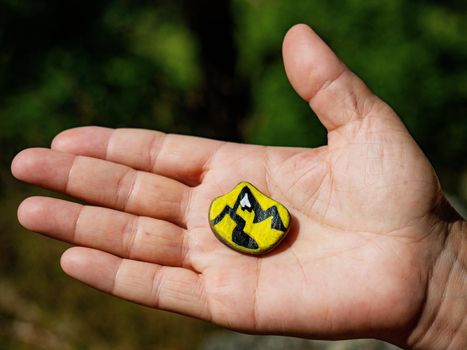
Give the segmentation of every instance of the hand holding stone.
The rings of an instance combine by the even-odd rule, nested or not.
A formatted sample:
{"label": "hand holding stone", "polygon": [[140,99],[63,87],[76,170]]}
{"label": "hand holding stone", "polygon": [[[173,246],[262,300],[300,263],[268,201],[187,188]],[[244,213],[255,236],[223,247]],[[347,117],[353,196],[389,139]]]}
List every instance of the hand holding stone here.
{"label": "hand holding stone", "polygon": [[[27,198],[18,209],[19,220],[25,227],[76,245],[64,253],[61,262],[64,271],[73,277],[103,291],[135,302],[200,318],[237,330],[333,339],[356,337],[377,337],[408,347],[422,347],[430,331],[433,310],[438,310],[435,295],[444,295],[433,281],[435,271],[449,271],[444,258],[453,228],[463,226],[462,221],[447,205],[432,167],[393,110],[376,96],[348,69],[310,28],[300,24],[290,30],[284,42],[283,52],[287,74],[297,93],[308,102],[328,131],[328,145],[315,149],[268,147],[236,144],[145,130],[86,127],[65,131],[55,138],[50,149],[28,149],[17,155],[12,166],[13,174],[21,180],[78,198],[87,205],[45,197]],[[259,257],[241,254],[226,247],[211,232],[208,211],[213,199],[230,192],[240,181],[248,181],[288,209],[292,217],[291,228],[285,240],[268,254]],[[255,246],[239,232],[236,239],[248,246]],[[466,331],[461,318],[459,323],[451,328]]]}

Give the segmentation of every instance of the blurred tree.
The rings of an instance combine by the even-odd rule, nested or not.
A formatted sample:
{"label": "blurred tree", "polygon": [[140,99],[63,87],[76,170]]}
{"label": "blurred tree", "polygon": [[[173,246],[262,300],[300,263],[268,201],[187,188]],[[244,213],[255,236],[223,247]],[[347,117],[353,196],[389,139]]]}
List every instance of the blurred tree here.
{"label": "blurred tree", "polygon": [[236,71],[238,55],[237,44],[234,37],[234,26],[230,1],[213,1],[204,0],[198,1],[184,0],[184,11],[189,26],[199,42],[200,62],[203,74],[203,85],[201,89],[202,99],[189,120],[197,133],[232,141],[239,141],[243,139],[241,133],[241,125],[249,109],[250,97],[249,87],[245,79],[238,76]]}

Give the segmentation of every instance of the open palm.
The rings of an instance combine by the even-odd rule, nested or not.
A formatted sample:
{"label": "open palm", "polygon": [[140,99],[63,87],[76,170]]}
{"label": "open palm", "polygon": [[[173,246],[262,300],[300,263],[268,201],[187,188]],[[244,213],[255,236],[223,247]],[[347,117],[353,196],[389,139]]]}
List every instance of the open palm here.
{"label": "open palm", "polygon": [[[434,208],[443,200],[437,179],[429,163],[392,110],[368,90],[365,85],[344,66],[314,32],[300,24],[289,32],[284,43],[284,58],[289,79],[299,94],[308,101],[328,131],[328,145],[315,149],[265,147],[230,143],[143,130],[88,127],[69,130],[56,137],[51,149],[28,149],[19,154],[12,165],[14,175],[22,180],[74,196],[92,205],[83,205],[45,197],[28,198],[19,208],[19,219],[25,227],[77,245],[63,254],[62,267],[68,274],[94,287],[132,301],[201,318],[238,330],[334,338],[372,336],[391,340],[391,336],[408,334],[423,304],[429,264],[436,254],[432,242],[443,239],[435,231]],[[240,181],[249,181],[269,196],[285,205],[292,215],[291,233],[277,249],[262,257],[243,255],[229,249],[217,240],[209,228],[208,209],[213,198],[228,192]]]}

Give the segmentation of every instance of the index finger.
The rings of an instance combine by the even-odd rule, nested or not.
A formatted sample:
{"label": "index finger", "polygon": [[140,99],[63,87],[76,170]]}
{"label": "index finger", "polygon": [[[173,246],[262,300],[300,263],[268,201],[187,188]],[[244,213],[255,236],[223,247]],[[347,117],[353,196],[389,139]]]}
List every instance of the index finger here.
{"label": "index finger", "polygon": [[172,178],[189,185],[196,185],[200,183],[211,158],[224,142],[190,136],[179,135],[141,129],[115,129],[93,126],[70,129],[58,134],[52,142],[52,149],[70,153],[103,159],[129,166],[133,168],[150,172]]}

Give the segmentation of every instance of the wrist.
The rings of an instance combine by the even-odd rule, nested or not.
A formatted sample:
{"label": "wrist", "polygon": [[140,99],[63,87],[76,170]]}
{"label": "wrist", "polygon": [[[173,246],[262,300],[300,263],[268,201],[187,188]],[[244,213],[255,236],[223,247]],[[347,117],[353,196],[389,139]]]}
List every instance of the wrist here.
{"label": "wrist", "polygon": [[407,341],[408,348],[420,350],[440,349],[453,350],[467,349],[467,323],[466,319],[467,311],[467,222],[457,215],[450,216],[442,225],[444,233],[442,248],[430,271],[425,302],[416,326]]}

